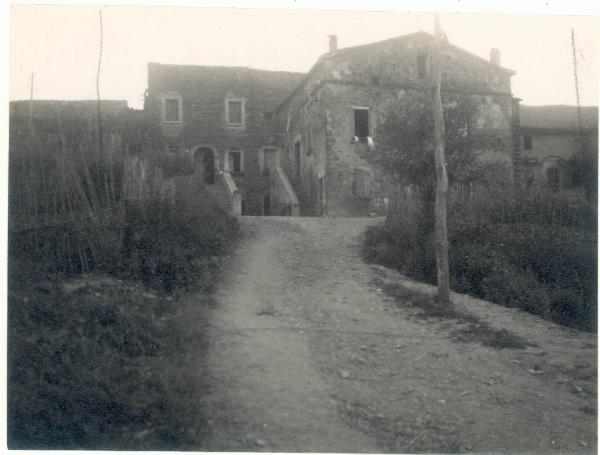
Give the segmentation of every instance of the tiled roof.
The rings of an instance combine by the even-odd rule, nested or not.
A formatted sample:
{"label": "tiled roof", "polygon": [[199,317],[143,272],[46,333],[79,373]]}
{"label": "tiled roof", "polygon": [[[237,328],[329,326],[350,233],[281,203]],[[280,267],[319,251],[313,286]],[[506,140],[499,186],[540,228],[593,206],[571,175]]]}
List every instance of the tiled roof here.
{"label": "tiled roof", "polygon": [[[577,106],[561,105],[532,106],[520,105],[520,121],[521,127],[530,128],[559,129],[579,129],[578,110]],[[592,106],[581,107],[582,127],[586,129],[598,127],[598,107]]]}
{"label": "tiled roof", "polygon": [[149,76],[149,89],[151,84],[161,85],[165,80],[169,80],[166,86],[178,87],[190,81],[202,84],[219,84],[227,86],[229,82],[233,82],[232,87],[239,83],[250,87],[263,109],[272,110],[293,91],[306,74],[295,72],[262,70],[245,67],[237,67],[190,65],[161,64],[152,62],[148,64]]}

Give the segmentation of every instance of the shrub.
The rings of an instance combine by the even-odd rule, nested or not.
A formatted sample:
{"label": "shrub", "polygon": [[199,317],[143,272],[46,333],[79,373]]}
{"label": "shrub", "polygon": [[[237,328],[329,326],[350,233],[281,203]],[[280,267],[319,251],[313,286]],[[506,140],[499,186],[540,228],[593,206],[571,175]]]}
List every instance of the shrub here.
{"label": "shrub", "polygon": [[204,331],[195,324],[182,325],[191,305],[198,305],[197,300],[174,299],[150,293],[141,284],[96,274],[57,284],[12,286],[8,301],[9,338],[8,343],[8,392],[7,421],[8,445],[14,449],[50,449],[159,450],[189,448],[191,436],[185,431],[199,423],[197,401],[202,390],[197,381],[201,377],[202,361],[195,366],[195,372],[188,375],[190,358],[201,358],[206,341]]}
{"label": "shrub", "polygon": [[208,289],[214,284],[219,264],[219,257],[225,254],[238,235],[239,227],[237,221],[217,206],[211,198],[203,195],[180,196],[176,204],[158,197],[128,209],[127,221],[123,252],[125,272],[136,278],[141,278],[145,283],[159,287],[166,291],[171,291],[178,287],[188,287],[198,284],[201,288]]}
{"label": "shrub", "polygon": [[[595,330],[597,289],[596,284],[596,238],[594,234],[563,226],[528,223],[503,223],[454,209],[449,216],[449,260],[452,288],[508,307],[515,307],[561,324],[585,330]],[[365,255],[367,259],[394,267],[412,278],[436,284],[435,256],[431,229],[420,229],[417,240],[409,222],[403,220],[397,223],[372,228],[368,231],[365,246]]]}

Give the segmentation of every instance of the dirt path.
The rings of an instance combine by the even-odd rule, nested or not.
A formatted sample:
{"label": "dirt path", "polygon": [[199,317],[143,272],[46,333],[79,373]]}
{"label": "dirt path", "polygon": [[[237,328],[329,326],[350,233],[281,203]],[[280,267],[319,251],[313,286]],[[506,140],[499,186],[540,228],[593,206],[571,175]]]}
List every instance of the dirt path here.
{"label": "dirt path", "polygon": [[[520,312],[462,296],[455,298],[462,317],[431,315],[414,304],[416,296],[433,292],[431,287],[411,281],[390,270],[362,262],[360,255],[361,236],[365,228],[381,219],[242,218],[245,239],[229,263],[209,318],[208,392],[202,406],[208,418],[206,449],[231,451],[344,452],[473,451],[596,452],[596,339],[591,335],[564,329]],[[487,346],[481,332],[492,333],[495,340],[516,339],[530,344],[524,348],[499,349],[497,345]]]}

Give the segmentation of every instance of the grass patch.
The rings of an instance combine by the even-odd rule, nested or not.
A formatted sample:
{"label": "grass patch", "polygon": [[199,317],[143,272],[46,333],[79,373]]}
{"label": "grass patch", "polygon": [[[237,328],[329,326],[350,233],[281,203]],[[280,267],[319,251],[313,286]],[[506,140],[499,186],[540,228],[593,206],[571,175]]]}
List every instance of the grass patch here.
{"label": "grass patch", "polygon": [[170,296],[150,291],[140,283],[115,279],[104,275],[89,275],[65,282],[43,282],[33,286],[14,282],[9,292],[8,397],[8,444],[11,449],[183,450],[200,447],[203,429],[199,403],[204,392],[201,385],[203,358],[206,347],[201,299],[182,299],[176,294]]}

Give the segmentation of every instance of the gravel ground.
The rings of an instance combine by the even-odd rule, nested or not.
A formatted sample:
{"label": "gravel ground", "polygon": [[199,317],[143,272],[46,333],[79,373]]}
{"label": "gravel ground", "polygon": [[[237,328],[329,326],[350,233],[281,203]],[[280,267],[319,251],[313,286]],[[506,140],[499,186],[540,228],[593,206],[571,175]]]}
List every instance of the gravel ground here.
{"label": "gravel ground", "polygon": [[360,255],[363,230],[383,219],[243,217],[241,221],[244,237],[237,252],[227,260],[225,275],[209,313],[206,393],[200,404],[205,416],[202,432],[205,450],[292,452],[461,452],[596,453],[597,439],[597,337],[558,326],[525,313],[461,295],[454,295],[455,309],[439,313],[418,303],[435,291],[431,286],[414,282],[389,269],[364,263]]}

